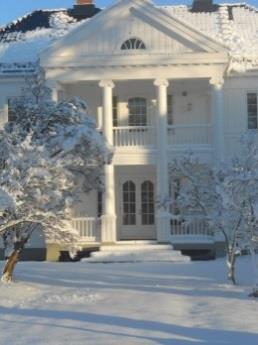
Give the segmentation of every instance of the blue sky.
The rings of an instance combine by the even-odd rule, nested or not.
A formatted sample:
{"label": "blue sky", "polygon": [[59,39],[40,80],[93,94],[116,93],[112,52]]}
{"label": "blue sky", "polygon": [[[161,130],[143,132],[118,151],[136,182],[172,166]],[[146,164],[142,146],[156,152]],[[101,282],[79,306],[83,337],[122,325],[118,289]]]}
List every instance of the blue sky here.
{"label": "blue sky", "polygon": [[[6,0],[0,0],[0,25],[5,24],[31,11],[36,9],[53,8],[67,8],[72,7],[76,0]],[[153,0],[157,4],[191,4],[193,0]],[[100,7],[105,7],[114,2],[114,0],[96,0],[96,5]],[[214,0],[214,3],[232,3],[243,2],[240,0],[236,1],[226,0]],[[250,4],[254,5],[258,7],[258,0],[245,0]]]}

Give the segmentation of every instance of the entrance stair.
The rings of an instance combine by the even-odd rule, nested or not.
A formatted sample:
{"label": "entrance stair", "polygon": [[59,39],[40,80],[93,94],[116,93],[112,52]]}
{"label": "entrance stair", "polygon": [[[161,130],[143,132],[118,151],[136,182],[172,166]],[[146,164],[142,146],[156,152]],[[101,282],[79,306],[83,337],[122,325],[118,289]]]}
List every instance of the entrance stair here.
{"label": "entrance stair", "polygon": [[120,241],[115,244],[109,245],[102,245],[99,251],[95,252],[92,252],[90,257],[83,259],[83,261],[90,262],[100,262],[107,263],[116,262],[120,263],[125,262],[186,262],[191,259],[187,256],[182,255],[180,251],[175,251],[170,244],[159,244],[154,241]]}

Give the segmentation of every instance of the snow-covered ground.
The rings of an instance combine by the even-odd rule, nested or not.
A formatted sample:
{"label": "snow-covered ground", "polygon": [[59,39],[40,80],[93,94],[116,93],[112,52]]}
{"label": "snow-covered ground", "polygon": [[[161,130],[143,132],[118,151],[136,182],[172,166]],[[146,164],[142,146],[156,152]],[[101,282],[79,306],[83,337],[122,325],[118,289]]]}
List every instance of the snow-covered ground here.
{"label": "snow-covered ground", "polygon": [[[247,297],[249,290],[248,284],[251,284],[250,273],[247,263],[248,258],[242,258],[238,270],[238,276],[241,286],[233,287],[226,281],[224,260],[204,262],[194,262],[172,263],[167,262],[147,263],[131,263],[93,264],[84,262],[72,263],[19,263],[16,272],[16,283],[11,285],[0,284],[0,345],[114,345],[158,344],[162,345],[211,344],[258,345],[258,301]],[[4,262],[0,262],[1,270]]]}

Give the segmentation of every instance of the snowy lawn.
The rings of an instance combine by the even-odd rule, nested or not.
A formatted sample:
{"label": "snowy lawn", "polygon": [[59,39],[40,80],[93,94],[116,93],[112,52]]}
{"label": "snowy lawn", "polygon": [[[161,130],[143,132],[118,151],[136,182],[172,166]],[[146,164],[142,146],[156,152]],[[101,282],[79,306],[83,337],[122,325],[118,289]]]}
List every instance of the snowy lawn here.
{"label": "snowy lawn", "polygon": [[[75,263],[19,263],[16,272],[16,283],[11,285],[0,284],[0,345],[103,345],[116,344],[120,345],[151,344],[173,345],[200,344],[211,344],[258,345],[258,300],[247,298],[250,273],[247,264],[248,258],[242,258],[238,270],[241,286],[233,287],[226,282],[224,260],[205,262],[168,263],[92,264],[83,262]],[[4,262],[0,262],[1,270]]]}

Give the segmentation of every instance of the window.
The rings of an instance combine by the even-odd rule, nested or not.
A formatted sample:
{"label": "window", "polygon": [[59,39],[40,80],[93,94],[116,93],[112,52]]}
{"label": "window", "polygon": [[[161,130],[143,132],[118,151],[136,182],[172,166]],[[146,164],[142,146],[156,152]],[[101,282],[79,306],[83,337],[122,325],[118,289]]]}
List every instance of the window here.
{"label": "window", "polygon": [[173,125],[173,95],[169,94],[167,96],[167,121],[168,125]]}
{"label": "window", "polygon": [[113,127],[117,127],[118,125],[118,101],[117,96],[113,96]]}
{"label": "window", "polygon": [[152,182],[148,181],[144,181],[141,186],[141,190],[142,216],[142,225],[153,225],[154,223],[154,187]]}
{"label": "window", "polygon": [[248,124],[248,129],[256,129],[258,128],[257,123],[257,93],[255,92],[249,92],[251,93],[247,93],[247,106]]}
{"label": "window", "polygon": [[18,100],[18,97],[9,97],[7,101],[8,111],[8,122],[15,122],[16,120],[16,114],[15,114],[13,105],[16,100]]}
{"label": "window", "polygon": [[102,216],[103,212],[102,197],[102,193],[103,192],[99,191],[97,193],[97,214],[98,218]]}
{"label": "window", "polygon": [[141,40],[137,38],[131,38],[127,40],[121,45],[121,50],[133,50],[146,49],[146,47],[142,40]]}
{"label": "window", "polygon": [[128,181],[123,184],[123,224],[126,225],[135,225],[136,223],[136,189],[135,185],[132,181]]}
{"label": "window", "polygon": [[129,113],[128,122],[129,126],[146,126],[147,124],[147,103],[145,98],[137,97],[128,100],[128,109]]}

